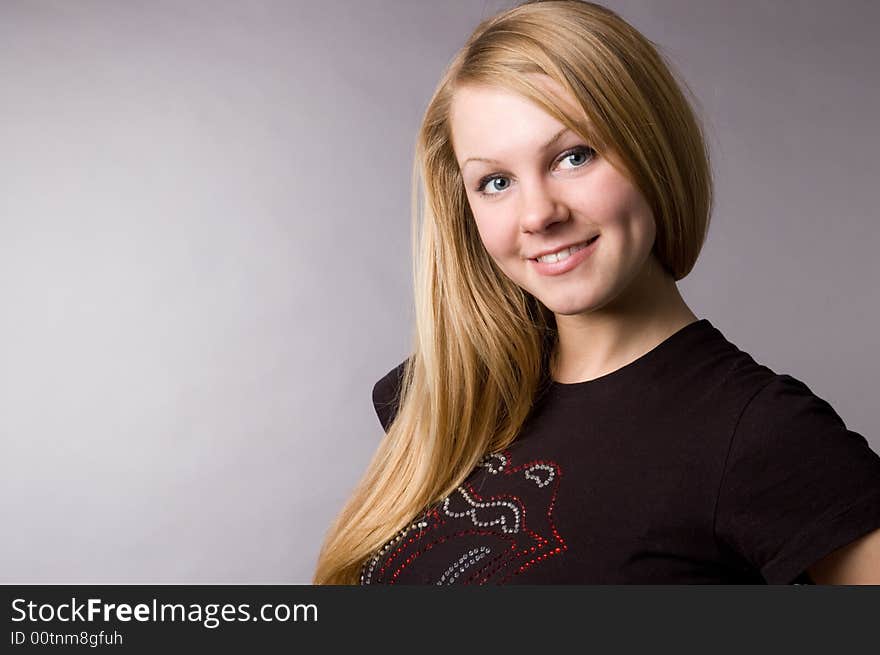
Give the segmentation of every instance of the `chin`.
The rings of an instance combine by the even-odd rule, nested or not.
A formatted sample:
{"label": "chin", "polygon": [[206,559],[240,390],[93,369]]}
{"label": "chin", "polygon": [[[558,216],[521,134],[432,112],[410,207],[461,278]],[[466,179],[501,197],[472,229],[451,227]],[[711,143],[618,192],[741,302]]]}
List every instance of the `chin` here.
{"label": "chin", "polygon": [[554,297],[549,294],[544,294],[544,298],[538,297],[541,302],[554,314],[562,316],[584,315],[599,311],[616,303],[622,293],[614,287],[607,287],[601,283],[593,284],[589,282],[584,282],[580,289],[568,294],[558,294]]}
{"label": "chin", "polygon": [[563,302],[556,301],[544,302],[542,299],[542,303],[551,311],[557,315],[569,316],[573,315],[586,314],[601,308],[601,304],[587,300]]}
{"label": "chin", "polygon": [[558,316],[570,316],[588,314],[598,309],[592,306],[579,307],[581,308],[571,309],[566,308],[564,309],[558,309],[550,308],[553,313]]}

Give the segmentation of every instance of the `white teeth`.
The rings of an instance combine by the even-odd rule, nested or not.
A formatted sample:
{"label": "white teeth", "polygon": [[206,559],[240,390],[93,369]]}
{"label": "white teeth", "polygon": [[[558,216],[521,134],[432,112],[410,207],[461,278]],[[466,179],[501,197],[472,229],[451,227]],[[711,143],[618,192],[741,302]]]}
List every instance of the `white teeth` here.
{"label": "white teeth", "polygon": [[538,258],[537,261],[548,263],[553,263],[567,259],[572,254],[586,247],[587,243],[583,244],[559,251],[555,253],[543,256]]}

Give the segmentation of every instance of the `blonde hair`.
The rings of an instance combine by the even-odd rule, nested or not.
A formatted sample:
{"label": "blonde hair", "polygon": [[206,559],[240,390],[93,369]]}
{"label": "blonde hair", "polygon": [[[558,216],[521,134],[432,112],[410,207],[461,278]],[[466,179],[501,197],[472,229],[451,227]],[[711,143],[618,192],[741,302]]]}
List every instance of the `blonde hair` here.
{"label": "blonde hair", "polygon": [[[653,253],[673,279],[680,280],[692,270],[707,233],[712,201],[712,186],[708,152],[700,125],[686,97],[654,45],[615,13],[599,5],[578,0],[543,0],[526,2],[482,21],[448,66],[426,110],[418,136],[413,173],[412,249],[415,303],[415,329],[412,354],[405,362],[394,418],[358,486],[329,529],[319,555],[314,584],[357,584],[363,562],[422,512],[454,491],[486,453],[503,449],[517,437],[537,395],[549,378],[548,361],[556,337],[553,313],[502,274],[483,247],[472,216],[451,141],[449,111],[454,91],[461,85],[494,85],[520,93],[589,141],[599,154],[612,154],[653,209],[657,230]],[[568,115],[534,79],[535,73],[554,79],[579,102],[585,117]]]}

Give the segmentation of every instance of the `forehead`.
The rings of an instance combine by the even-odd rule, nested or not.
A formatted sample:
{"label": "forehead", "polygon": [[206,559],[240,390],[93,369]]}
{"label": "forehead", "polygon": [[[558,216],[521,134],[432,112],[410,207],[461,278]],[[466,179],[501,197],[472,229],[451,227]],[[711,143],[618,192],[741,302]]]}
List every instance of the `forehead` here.
{"label": "forehead", "polygon": [[[450,110],[450,127],[453,147],[460,164],[470,157],[493,158],[503,156],[505,152],[520,148],[536,148],[565,126],[532,100],[509,89],[500,86],[478,85],[465,85],[457,88],[453,95]],[[583,115],[575,99],[553,80],[543,75],[531,79],[569,116]]]}

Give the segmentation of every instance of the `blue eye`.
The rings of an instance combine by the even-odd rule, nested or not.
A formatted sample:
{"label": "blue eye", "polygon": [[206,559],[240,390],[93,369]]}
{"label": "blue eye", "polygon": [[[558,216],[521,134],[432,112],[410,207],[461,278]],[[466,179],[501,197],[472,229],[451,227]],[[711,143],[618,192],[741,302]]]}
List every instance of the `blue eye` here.
{"label": "blue eye", "polygon": [[[567,159],[574,158],[583,157],[587,158],[588,153],[589,154],[585,148],[575,150],[571,151],[563,156],[563,161]],[[585,164],[588,159],[579,164],[575,164],[573,168],[577,168]]]}
{"label": "blue eye", "polygon": [[[510,185],[510,177],[500,174],[492,174],[481,179],[476,190],[480,195],[485,197],[498,195]],[[579,146],[569,150],[562,154],[558,161],[563,161],[567,159],[575,159],[574,165],[566,170],[571,170],[583,167],[587,163],[596,155],[596,151],[592,148],[588,146]],[[504,181],[502,187],[494,186],[492,191],[485,191],[486,187],[499,181]],[[578,161],[583,157],[583,161]]]}
{"label": "blue eye", "polygon": [[494,184],[496,182],[503,181],[506,183],[499,189],[497,186],[493,187],[495,191],[503,191],[509,183],[508,177],[500,176],[487,179],[485,183],[481,183],[481,184],[478,190],[482,192],[485,187],[490,184]]}

